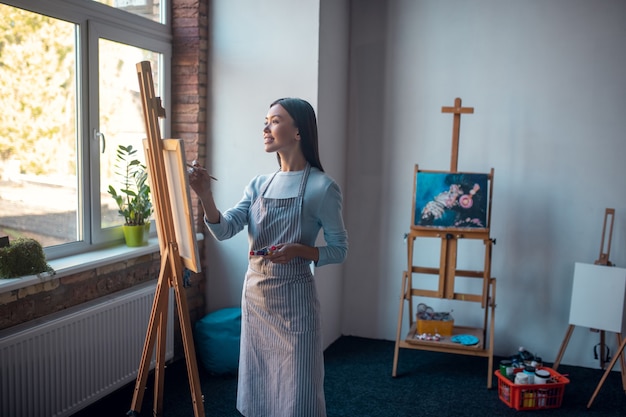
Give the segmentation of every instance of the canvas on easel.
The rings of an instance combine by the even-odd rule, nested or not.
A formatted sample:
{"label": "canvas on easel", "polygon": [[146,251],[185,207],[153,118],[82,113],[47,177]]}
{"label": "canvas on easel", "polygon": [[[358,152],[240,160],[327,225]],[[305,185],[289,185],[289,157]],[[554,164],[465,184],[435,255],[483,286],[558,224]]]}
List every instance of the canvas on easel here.
{"label": "canvas on easel", "polygon": [[489,174],[419,170],[416,165],[414,180],[413,221],[412,228],[429,227],[462,229],[466,228],[479,229],[489,228],[489,187],[491,178]]}
{"label": "canvas on easel", "polygon": [[[181,258],[185,267],[190,270],[197,273],[201,272],[201,268],[193,218],[190,189],[186,168],[184,141],[180,139],[162,139],[162,151],[171,208],[173,224]],[[143,140],[146,155],[150,153],[150,145],[148,140]],[[154,214],[158,216],[159,212]]]}
{"label": "canvas on easel", "polygon": [[626,322],[625,298],[626,294],[626,269],[622,268],[582,263],[575,263],[569,322],[569,324],[617,333],[623,333],[623,326]]}

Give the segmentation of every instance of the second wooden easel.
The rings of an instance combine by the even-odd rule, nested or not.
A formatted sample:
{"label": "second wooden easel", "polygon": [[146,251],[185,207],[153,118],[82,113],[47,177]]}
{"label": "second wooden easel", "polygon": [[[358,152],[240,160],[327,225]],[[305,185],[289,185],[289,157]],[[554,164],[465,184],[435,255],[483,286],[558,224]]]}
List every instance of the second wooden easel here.
{"label": "second wooden easel", "polygon": [[[601,387],[605,381],[608,375],[618,360],[620,360],[620,364],[623,388],[626,392],[626,361],[622,353],[626,346],[626,339],[620,333],[616,333],[618,348],[608,366],[605,368],[608,359],[605,355],[605,331],[601,329],[590,329],[600,333],[600,341],[599,345],[600,355],[599,359],[601,369],[606,369],[603,376],[586,407],[590,408]],[[613,266],[609,259],[610,255],[611,244],[615,212],[614,208],[606,208],[605,212],[599,257],[593,264],[609,267]],[[569,324],[565,336],[553,365],[553,369],[557,370],[560,364],[575,328],[575,324]],[[608,238],[607,235],[607,226],[608,228]]]}
{"label": "second wooden easel", "polygon": [[[411,229],[407,235],[407,269],[403,272],[392,376],[396,377],[400,348],[427,350],[483,357],[488,357],[487,382],[488,389],[492,386],[494,318],[495,312],[495,278],[491,277],[491,255],[494,242],[489,235],[493,171],[488,176],[489,183],[488,190],[489,197],[486,224],[484,228],[426,227],[415,227],[415,206]],[[479,303],[484,310],[483,328],[454,326],[453,335],[462,336],[471,335],[479,341],[473,345],[463,345],[455,342],[450,338],[445,338],[435,341],[418,339],[417,324],[414,318],[413,297],[425,297],[474,302]],[[458,243],[459,239],[468,239],[483,240],[485,247],[484,271],[457,270],[457,257]],[[414,244],[417,238],[431,238],[440,239],[440,266],[436,268],[414,264]],[[457,173],[461,114],[472,114],[475,110],[470,107],[462,107],[461,98],[456,98],[453,106],[445,106],[441,108],[442,113],[452,113],[454,117],[453,124],[450,173]],[[482,279],[481,291],[477,293],[462,292],[455,288],[455,282],[457,277]],[[414,287],[413,274],[422,275],[438,275],[438,288],[434,290]],[[408,305],[409,331],[404,340],[401,335],[405,301]],[[420,171],[415,165],[415,179]],[[415,202],[416,183],[412,200]]]}
{"label": "second wooden easel", "polygon": [[158,119],[166,115],[160,101],[155,95],[150,63],[146,61],[137,64],[137,68],[147,133],[147,141],[146,154],[151,184],[160,247],[161,263],[156,291],[132,401],[128,416],[138,416],[140,412],[154,346],[157,345],[156,360],[153,417],[162,416],[163,404],[165,348],[169,289],[174,289],[187,368],[195,417],[205,417],[203,401],[200,389],[200,383],[186,296],[183,283],[183,261],[179,252],[171,204]]}

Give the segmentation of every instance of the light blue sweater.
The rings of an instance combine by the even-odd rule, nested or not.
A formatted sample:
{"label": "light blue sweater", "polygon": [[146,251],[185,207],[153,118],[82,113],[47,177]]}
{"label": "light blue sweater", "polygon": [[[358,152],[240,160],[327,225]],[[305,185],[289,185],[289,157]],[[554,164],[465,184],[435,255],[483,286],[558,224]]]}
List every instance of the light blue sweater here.
{"label": "light blue sweater", "polygon": [[[347,235],[342,216],[342,195],[339,187],[332,178],[316,168],[311,168],[304,194],[301,230],[302,232],[301,243],[310,246],[315,246],[316,240],[320,230],[323,229],[325,245],[318,246],[319,254],[319,259],[316,266],[343,262],[347,255],[348,246]],[[240,232],[250,221],[249,212],[251,206],[273,174],[256,176],[245,189],[243,197],[235,206],[220,214],[219,222],[213,224],[204,219],[210,231],[217,240],[225,240]],[[297,196],[298,190],[302,179],[303,171],[295,172],[278,172],[265,193],[265,197],[272,198],[288,198]]]}

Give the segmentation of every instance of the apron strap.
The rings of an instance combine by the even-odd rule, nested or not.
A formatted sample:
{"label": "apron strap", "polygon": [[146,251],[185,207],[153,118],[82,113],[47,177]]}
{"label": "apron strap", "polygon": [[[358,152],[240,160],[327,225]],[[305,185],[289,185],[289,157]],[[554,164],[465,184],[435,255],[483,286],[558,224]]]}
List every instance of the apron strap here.
{"label": "apron strap", "polygon": [[304,191],[306,187],[307,182],[311,167],[309,163],[308,162],[305,168],[300,186],[298,194],[298,198],[304,195]]}

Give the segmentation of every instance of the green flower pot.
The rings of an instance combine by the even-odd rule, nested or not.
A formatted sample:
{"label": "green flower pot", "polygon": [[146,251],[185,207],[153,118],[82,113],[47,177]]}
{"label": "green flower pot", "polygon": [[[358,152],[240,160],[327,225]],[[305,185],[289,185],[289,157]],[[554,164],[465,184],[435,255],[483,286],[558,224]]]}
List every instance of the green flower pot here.
{"label": "green flower pot", "polygon": [[150,222],[148,222],[143,225],[133,226],[124,225],[123,229],[126,245],[130,247],[137,247],[144,246],[148,244],[148,240],[150,228]]}

